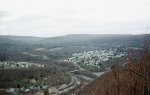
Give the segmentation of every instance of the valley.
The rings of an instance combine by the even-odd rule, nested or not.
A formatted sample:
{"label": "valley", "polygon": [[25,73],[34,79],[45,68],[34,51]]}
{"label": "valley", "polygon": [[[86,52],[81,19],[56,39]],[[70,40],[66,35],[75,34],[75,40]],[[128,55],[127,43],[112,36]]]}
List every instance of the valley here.
{"label": "valley", "polygon": [[132,47],[135,51],[137,59],[141,54],[138,52],[142,51],[142,35],[135,36],[127,35],[69,35],[65,36],[48,38],[38,38],[34,37],[32,40],[32,37],[19,37],[15,36],[15,37],[8,36],[0,37],[0,75],[3,77],[0,77],[0,93],[8,95],[27,95],[31,92],[31,95],[40,95],[37,93],[41,93],[41,95],[48,93],[51,95],[78,95],[81,89],[83,89],[92,83],[100,77],[112,71],[113,65],[117,63],[121,68],[125,67],[128,61],[129,51]]}

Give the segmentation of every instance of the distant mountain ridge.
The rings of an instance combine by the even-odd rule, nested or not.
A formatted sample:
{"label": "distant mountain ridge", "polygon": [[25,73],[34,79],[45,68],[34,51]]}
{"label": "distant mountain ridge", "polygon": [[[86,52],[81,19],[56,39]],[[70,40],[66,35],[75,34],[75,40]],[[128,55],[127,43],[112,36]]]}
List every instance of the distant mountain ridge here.
{"label": "distant mountain ridge", "polygon": [[78,44],[76,45],[80,44],[85,45],[92,44],[90,45],[106,44],[106,43],[112,45],[110,44],[114,44],[117,43],[126,45],[128,44],[132,45],[134,44],[138,44],[142,43],[143,39],[144,41],[144,36],[147,36],[145,35],[129,35],[113,34],[77,34],[73,35],[70,35],[55,37],[46,38],[42,40],[40,40],[40,43],[45,44],[51,45],[55,44],[70,45],[70,44],[74,45]]}
{"label": "distant mountain ridge", "polygon": [[2,43],[3,40],[3,42],[7,42],[18,43],[31,43],[29,44],[37,43],[41,40],[45,38],[44,37],[40,37],[26,36],[19,36],[5,35],[7,36],[3,35],[4,36],[0,35],[0,39]]}
{"label": "distant mountain ridge", "polygon": [[[89,45],[95,45],[106,44],[113,45],[117,43],[124,45],[130,44],[131,45],[143,43],[144,37],[145,36],[147,35],[130,35],[114,34],[73,34],[71,35],[62,36],[54,37],[41,37],[25,36],[12,36],[10,35],[6,36],[2,36],[1,34],[0,39],[0,43],[4,42],[7,43],[21,43],[38,44],[52,46],[57,46],[62,45],[60,46],[73,45],[86,45],[84,46]],[[148,35],[150,35],[149,33]]]}

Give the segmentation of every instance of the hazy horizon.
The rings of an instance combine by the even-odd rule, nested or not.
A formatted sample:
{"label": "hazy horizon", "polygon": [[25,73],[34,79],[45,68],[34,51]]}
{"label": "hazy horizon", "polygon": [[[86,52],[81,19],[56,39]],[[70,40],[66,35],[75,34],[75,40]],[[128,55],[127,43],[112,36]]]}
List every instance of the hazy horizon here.
{"label": "hazy horizon", "polygon": [[53,1],[49,0],[14,0],[0,0],[0,35],[8,35],[27,36],[50,37],[61,36],[71,34],[129,34],[133,35],[142,34],[149,34],[150,16],[150,1],[148,0],[93,0],[82,0],[84,1],[76,0],[57,0]]}
{"label": "hazy horizon", "polygon": [[[43,36],[29,35],[6,35],[8,34],[4,35],[6,34],[1,35],[0,33],[0,36],[12,36],[25,37],[39,37],[44,38],[57,37],[65,36],[74,35],[134,35],[132,36],[137,35],[146,35],[146,33],[142,33],[144,34],[67,34],[63,35],[51,36]],[[148,33],[148,35],[149,35],[149,34]]]}

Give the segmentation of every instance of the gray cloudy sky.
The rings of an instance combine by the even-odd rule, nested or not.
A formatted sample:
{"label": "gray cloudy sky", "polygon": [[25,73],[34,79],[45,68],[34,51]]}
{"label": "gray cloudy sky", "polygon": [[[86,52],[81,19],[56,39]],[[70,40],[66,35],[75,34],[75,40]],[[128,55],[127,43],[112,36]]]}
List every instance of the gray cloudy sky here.
{"label": "gray cloudy sky", "polygon": [[148,26],[148,31],[147,33],[150,33],[149,31],[150,21],[150,0],[0,0],[0,35],[11,35],[34,36],[56,36],[70,34],[141,34],[146,33],[146,26],[147,28]]}

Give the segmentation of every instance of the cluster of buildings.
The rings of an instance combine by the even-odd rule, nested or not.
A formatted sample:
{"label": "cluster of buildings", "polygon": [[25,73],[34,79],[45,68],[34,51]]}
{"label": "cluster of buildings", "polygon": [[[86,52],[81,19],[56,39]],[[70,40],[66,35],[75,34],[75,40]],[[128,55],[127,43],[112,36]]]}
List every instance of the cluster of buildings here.
{"label": "cluster of buildings", "polygon": [[76,64],[76,63],[80,64],[84,64],[94,66],[100,67],[101,66],[103,62],[114,59],[115,58],[117,58],[125,56],[127,54],[124,52],[119,52],[118,53],[117,48],[113,49],[105,49],[99,50],[89,51],[85,51],[82,53],[76,53],[72,54],[72,57],[71,57],[66,60],[63,61],[68,62],[70,62]]}
{"label": "cluster of buildings", "polygon": [[35,63],[25,62],[0,62],[0,67],[4,67],[6,69],[11,69],[24,68],[28,68],[32,66],[39,67],[44,67],[44,65]]}
{"label": "cluster of buildings", "polygon": [[[27,88],[21,87],[23,88],[13,88],[5,89],[6,92],[11,93],[14,95],[44,95],[43,90],[47,88],[46,84],[45,86],[43,86],[35,87],[31,86]],[[42,93],[40,94],[37,93]]]}
{"label": "cluster of buildings", "polygon": [[[66,92],[73,89],[78,85],[80,84],[80,81],[77,79],[72,79],[70,83],[68,85],[64,84],[63,84],[59,86],[54,87],[50,87],[47,85],[42,85],[35,87],[36,86],[31,86],[24,88],[26,87],[16,88],[11,88],[5,89],[6,92],[11,93],[14,95],[45,95],[44,92],[44,91],[48,90],[48,93],[51,95],[58,95]],[[32,82],[36,80],[32,79],[31,79]],[[76,81],[79,83],[75,84],[75,82]]]}

